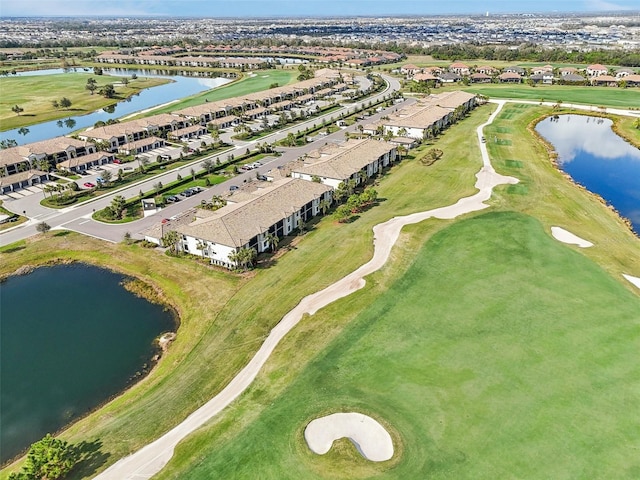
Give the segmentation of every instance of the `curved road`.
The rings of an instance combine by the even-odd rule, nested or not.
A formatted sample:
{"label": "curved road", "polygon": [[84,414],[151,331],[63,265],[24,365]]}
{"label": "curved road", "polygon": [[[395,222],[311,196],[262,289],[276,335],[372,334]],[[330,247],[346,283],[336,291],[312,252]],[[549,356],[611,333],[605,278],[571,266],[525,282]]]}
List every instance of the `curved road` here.
{"label": "curved road", "polygon": [[[44,221],[54,229],[67,229],[112,242],[122,242],[125,233],[130,232],[134,238],[143,238],[140,234],[164,217],[170,217],[198,204],[203,199],[226,192],[230,184],[239,184],[251,178],[255,178],[256,173],[264,173],[273,168],[293,160],[318,147],[318,142],[344,141],[344,129],[301,147],[283,149],[284,153],[258,169],[241,174],[226,182],[214,186],[199,194],[165,208],[160,215],[153,215],[137,221],[124,224],[105,224],[91,219],[93,212],[109,205],[114,196],[123,195],[126,199],[137,196],[140,190],[149,191],[153,189],[153,185],[159,181],[165,184],[176,180],[179,173],[182,177],[189,177],[191,168],[201,169],[200,165],[204,159],[200,159],[180,168],[169,170],[150,179],[127,186],[95,199],[56,211],[39,205],[41,198],[38,193],[22,199],[5,202],[5,208],[19,214],[26,210],[29,221],[16,227],[0,232],[0,247],[37,234],[35,226]],[[387,89],[367,99],[268,135],[256,141],[241,142],[225,151],[214,154],[210,158],[225,157],[229,153],[237,154],[257,143],[268,142],[273,143],[286,137],[289,132],[293,133],[332,117],[336,118],[342,113],[352,112],[357,108],[400,89],[399,80],[385,75],[380,75],[387,83]],[[385,114],[384,111],[369,118],[366,122],[374,122]],[[351,133],[356,132],[357,123],[345,129]]]}
{"label": "curved road", "polygon": [[485,124],[478,127],[477,134],[484,164],[476,176],[477,180],[475,186],[479,191],[474,195],[463,198],[452,205],[392,219],[374,227],[374,254],[372,259],[353,272],[324,289],[306,297],[275,326],[253,358],[223,390],[178,425],[158,439],[131,455],[122,459],[97,476],[95,480],[135,480],[148,479],[160,471],[172,457],[175,446],[188,435],[216,415],[237,398],[253,381],[279,342],[299,321],[305,313],[312,315],[325,306],[362,288],[365,284],[364,277],[381,268],[386,262],[402,228],[406,225],[420,222],[428,218],[451,219],[461,215],[489,207],[484,202],[490,198],[494,187],[503,184],[516,184],[518,179],[497,174],[491,165],[485,144],[480,141],[484,127],[492,122],[506,102],[498,102],[498,107]]}

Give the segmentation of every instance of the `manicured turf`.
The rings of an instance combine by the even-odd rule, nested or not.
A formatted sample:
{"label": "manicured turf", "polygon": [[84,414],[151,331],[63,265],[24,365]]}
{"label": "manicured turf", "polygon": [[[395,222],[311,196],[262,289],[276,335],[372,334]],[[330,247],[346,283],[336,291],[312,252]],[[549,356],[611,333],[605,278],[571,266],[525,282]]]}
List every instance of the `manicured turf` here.
{"label": "manicured turf", "polygon": [[[640,389],[637,364],[640,317],[640,299],[587,258],[550,237],[535,219],[516,213],[489,213],[451,225],[428,241],[407,273],[382,295],[375,285],[362,294],[371,305],[278,396],[273,398],[265,390],[285,372],[272,369],[268,381],[261,381],[220,420],[179,447],[176,459],[159,478],[309,479],[318,478],[379,478],[529,478],[636,478],[640,473],[636,452],[638,436]],[[373,464],[360,458],[354,448],[343,442],[335,454],[316,456],[307,449],[302,436],[306,423],[319,415],[346,410],[363,411],[381,420],[392,432],[398,453],[389,463]],[[319,333],[309,332],[305,342],[314,343]],[[340,301],[342,309],[349,309],[350,299]]]}
{"label": "manicured turf", "polygon": [[[143,89],[167,83],[166,79],[140,77],[134,80],[130,80],[127,86],[115,85],[117,98],[107,99],[96,92],[92,95],[85,87],[88,79],[92,78],[96,80],[98,88],[110,83],[114,84],[120,81],[118,77],[94,75],[89,72],[37,76],[11,77],[0,77],[0,90],[2,94],[2,101],[0,105],[0,127],[2,131],[60,118],[85,114],[115,103]],[[63,96],[68,98],[73,102],[69,110],[59,109],[54,109],[52,105],[53,100],[59,101]],[[11,109],[16,104],[25,110],[20,115],[16,115]]]}
{"label": "manicured turf", "polygon": [[495,85],[472,86],[464,87],[464,91],[485,95],[491,98],[524,99],[525,100],[555,102],[560,101],[565,103],[592,104],[620,108],[640,107],[640,89],[636,88],[593,87],[583,86],[541,85],[534,87],[527,85]]}
{"label": "manicured turf", "polygon": [[[180,313],[182,321],[177,340],[150,376],[125,394],[64,432],[61,437],[72,442],[99,440],[102,444],[95,466],[85,465],[70,478],[91,478],[93,473],[164,433],[222,388],[256,351],[271,327],[305,295],[319,290],[364,263],[372,256],[372,226],[400,214],[405,214],[454,203],[458,198],[474,193],[474,176],[481,165],[475,127],[485,121],[494,105],[476,109],[470,117],[447,130],[434,144],[445,152],[443,158],[428,168],[409,158],[391,170],[376,187],[382,201],[351,224],[339,224],[329,218],[314,226],[302,239],[287,247],[291,237],[280,243],[287,253],[270,262],[270,268],[260,269],[242,278],[209,270],[190,259],[175,259],[135,246],[108,244],[74,234],[39,236],[29,240],[26,247],[0,256],[0,273],[12,272],[21,265],[42,263],[52,258],[76,259],[109,266],[156,284]],[[573,186],[551,166],[540,143],[526,131],[528,123],[552,109],[533,106],[517,109],[510,120],[500,120],[494,125],[512,145],[488,145],[498,172],[521,177],[520,192],[510,192],[508,187],[498,188],[491,201],[493,210],[519,210],[539,218],[547,231],[551,225],[559,225],[595,243],[595,247],[579,252],[604,266],[630,292],[633,288],[620,278],[620,272],[640,275],[638,241],[604,205]],[[228,410],[244,409],[237,418],[223,415],[214,423],[251,422],[260,412],[253,401],[267,405],[280,395],[317,353],[321,352],[374,299],[364,294],[350,297],[304,320],[284,340],[259,377],[251,393]],[[452,222],[431,220],[405,228],[391,255],[390,265],[368,280],[368,288],[380,295],[408,269],[426,239]],[[204,449],[209,443],[220,443],[227,436],[197,437]],[[507,165],[507,159],[522,162],[522,166]],[[281,449],[301,448],[297,441]],[[254,471],[250,478],[261,477]]]}
{"label": "manicured turf", "polygon": [[190,106],[199,105],[206,102],[204,100],[214,101],[241,96],[268,89],[272,84],[277,83],[280,87],[295,82],[299,72],[295,70],[275,69],[277,70],[257,70],[253,76],[247,76],[242,79],[216,89],[193,96],[160,109],[153,109],[152,114],[176,111]]}
{"label": "manicured turf", "polygon": [[[303,297],[337,280],[367,261],[372,253],[372,226],[396,215],[452,204],[460,197],[474,194],[474,176],[481,164],[478,148],[471,140],[475,127],[484,121],[494,106],[486,106],[473,112],[470,117],[448,129],[437,141],[446,154],[430,168],[409,159],[394,167],[376,186],[381,200],[380,205],[365,212],[353,223],[339,224],[330,217],[322,221],[301,239],[288,237],[280,243],[286,253],[270,263],[270,267],[258,270],[241,279],[228,273],[212,272],[189,258],[172,258],[135,246],[105,244],[79,235],[34,237],[27,248],[7,255],[0,255],[0,273],[12,272],[23,264],[37,264],[52,258],[71,258],[112,267],[158,285],[180,313],[182,323],[177,339],[157,368],[148,378],[99,411],[80,421],[62,435],[71,442],[98,438],[103,444],[101,452],[109,455],[109,463],[139,448],[176,424],[228,383],[259,347],[268,332]],[[91,478],[92,470],[87,467],[71,478]],[[336,325],[327,324],[326,328],[333,329]]]}

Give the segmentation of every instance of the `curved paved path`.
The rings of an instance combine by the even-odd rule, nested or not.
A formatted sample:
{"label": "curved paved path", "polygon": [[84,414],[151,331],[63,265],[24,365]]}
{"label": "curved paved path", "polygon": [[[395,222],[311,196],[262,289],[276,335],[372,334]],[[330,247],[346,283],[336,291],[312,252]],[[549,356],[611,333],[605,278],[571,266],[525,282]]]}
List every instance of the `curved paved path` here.
{"label": "curved paved path", "polygon": [[253,381],[279,342],[299,321],[305,313],[312,315],[325,306],[362,288],[365,284],[364,277],[380,269],[386,262],[402,228],[406,225],[420,222],[429,218],[450,219],[489,207],[484,202],[490,198],[493,188],[498,185],[518,183],[517,179],[497,174],[491,165],[485,144],[480,141],[483,127],[491,123],[506,102],[497,102],[498,107],[485,124],[478,127],[477,134],[484,165],[476,175],[477,179],[475,186],[479,190],[476,194],[461,199],[453,205],[395,218],[374,227],[374,254],[372,259],[353,272],[324,289],[306,297],[274,327],[256,354],[250,361],[224,389],[178,425],[158,439],[131,455],[120,460],[95,478],[102,480],[129,480],[150,478],[161,470],[172,457],[175,445],[221,411],[238,397]]}

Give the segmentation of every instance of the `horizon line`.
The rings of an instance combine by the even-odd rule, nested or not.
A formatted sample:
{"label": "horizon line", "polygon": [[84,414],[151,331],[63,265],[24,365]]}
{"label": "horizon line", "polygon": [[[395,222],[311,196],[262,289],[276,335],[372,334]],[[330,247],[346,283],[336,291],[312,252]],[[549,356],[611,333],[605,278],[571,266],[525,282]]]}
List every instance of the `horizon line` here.
{"label": "horizon line", "polygon": [[169,18],[192,19],[216,19],[220,18],[231,19],[275,19],[298,18],[334,18],[338,19],[359,18],[406,18],[413,17],[420,18],[437,17],[488,16],[507,16],[536,15],[550,16],[555,15],[578,14],[590,16],[599,16],[605,14],[640,14],[640,9],[617,9],[613,10],[587,11],[583,10],[551,11],[540,11],[488,12],[448,13],[426,14],[413,13],[397,14],[390,13],[373,15],[364,14],[360,15],[323,14],[301,15],[275,15],[267,16],[259,15],[253,16],[223,15],[213,16],[207,15],[203,16],[193,15],[178,16],[170,14],[159,13],[139,14],[128,15],[124,14],[99,14],[89,15],[85,14],[43,15],[0,15],[0,20],[9,19],[34,18],[106,18],[110,19],[129,18]]}

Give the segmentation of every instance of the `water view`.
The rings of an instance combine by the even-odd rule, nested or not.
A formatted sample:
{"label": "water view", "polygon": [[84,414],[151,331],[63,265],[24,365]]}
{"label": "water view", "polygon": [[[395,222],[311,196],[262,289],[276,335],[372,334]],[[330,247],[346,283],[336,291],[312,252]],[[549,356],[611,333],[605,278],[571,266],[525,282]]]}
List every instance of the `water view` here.
{"label": "water view", "polygon": [[640,149],[626,142],[611,129],[612,121],[604,118],[579,115],[561,115],[556,118],[550,117],[537,124],[536,130],[553,145],[558,154],[558,162],[561,169],[566,172],[578,183],[602,197],[625,217],[631,221],[636,232],[640,233]]}
{"label": "water view", "polygon": [[81,264],[72,264],[37,269],[28,275],[12,277],[0,285],[0,455],[2,463],[15,456],[48,432],[54,432],[95,408],[127,387],[152,364],[152,358],[157,352],[152,341],[163,332],[175,330],[173,314],[162,307],[135,296],[119,284],[127,277],[99,268]]}
{"label": "water view", "polygon": [[[125,100],[120,101],[111,108],[101,109],[89,114],[69,117],[65,119],[50,121],[28,126],[24,129],[12,129],[0,133],[0,140],[13,139],[20,145],[68,134],[76,130],[92,126],[99,120],[105,121],[119,118],[123,116],[199,93],[229,83],[231,79],[221,78],[191,77],[155,73],[147,70],[129,69],[113,69],[103,68],[105,75],[110,74],[114,75],[114,82],[118,81],[118,77],[131,77],[134,73],[139,77],[158,77],[172,79],[170,83],[143,90],[137,94]],[[46,75],[65,73],[64,69],[51,69],[19,73],[18,76]],[[80,68],[76,70],[80,74],[93,75],[92,71],[85,72]]]}

